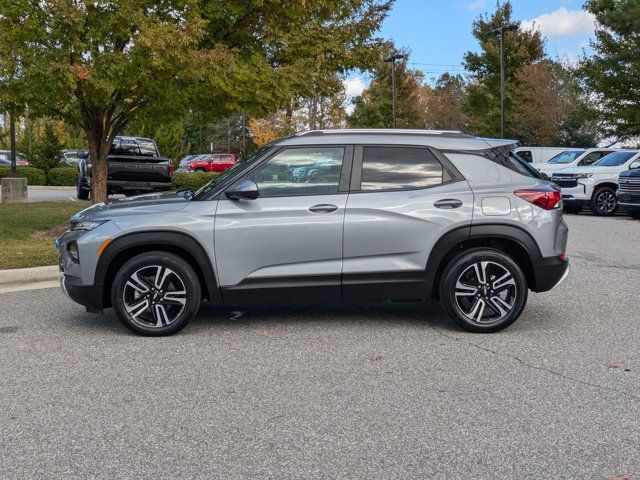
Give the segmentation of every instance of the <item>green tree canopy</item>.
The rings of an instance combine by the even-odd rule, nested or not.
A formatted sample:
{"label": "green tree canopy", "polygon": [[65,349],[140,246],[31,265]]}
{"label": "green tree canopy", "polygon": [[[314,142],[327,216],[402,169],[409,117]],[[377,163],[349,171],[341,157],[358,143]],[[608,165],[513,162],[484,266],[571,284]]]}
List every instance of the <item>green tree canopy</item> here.
{"label": "green tree canopy", "polygon": [[[369,87],[365,89],[361,95],[354,98],[354,109],[352,114],[348,116],[347,121],[350,127],[387,128],[391,128],[393,124],[392,93],[392,68],[391,63],[382,61],[387,56],[382,56],[373,70]],[[396,76],[396,100],[397,123],[398,128],[425,128],[424,108],[422,92],[423,74],[419,71],[408,69],[405,62],[396,62],[395,72]]]}
{"label": "green tree canopy", "polygon": [[[500,50],[499,37],[490,32],[504,24],[515,23],[512,17],[512,6],[510,0],[503,3],[498,2],[495,12],[481,16],[474,21],[472,31],[480,46],[480,52],[468,51],[464,57],[464,65],[472,74],[472,78],[468,86],[464,109],[469,119],[469,127],[472,132],[483,136],[496,137],[500,135]],[[515,131],[511,113],[514,109],[528,108],[517,101],[520,83],[518,75],[522,68],[544,59],[544,40],[538,31],[518,30],[504,33],[505,79],[506,83],[505,116],[505,135],[518,137],[519,132]]]}
{"label": "green tree canopy", "polygon": [[390,7],[390,0],[325,0],[321,2],[268,0],[230,0],[226,1],[170,0],[159,2],[152,0],[13,0],[0,3],[0,96],[10,98],[12,105],[29,105],[35,115],[46,115],[63,119],[69,124],[82,127],[87,137],[93,163],[93,199],[100,202],[106,198],[106,157],[113,139],[142,112],[155,118],[183,116],[190,107],[219,118],[239,110],[265,113],[284,106],[295,96],[310,97],[327,87],[324,81],[328,74],[370,65],[380,42],[373,36]]}
{"label": "green tree canopy", "polygon": [[597,96],[598,112],[602,120],[605,134],[623,140],[640,135],[640,0],[588,0],[585,5],[585,9],[596,16],[596,26],[595,39],[591,45],[594,51],[593,56],[582,59],[580,71],[590,92]]}

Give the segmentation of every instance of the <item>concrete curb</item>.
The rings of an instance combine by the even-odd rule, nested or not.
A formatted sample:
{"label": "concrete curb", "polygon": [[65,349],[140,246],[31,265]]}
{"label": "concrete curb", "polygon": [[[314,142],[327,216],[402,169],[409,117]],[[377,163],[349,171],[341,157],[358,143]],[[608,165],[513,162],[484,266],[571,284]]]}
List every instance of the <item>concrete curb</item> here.
{"label": "concrete curb", "polygon": [[60,277],[60,273],[57,265],[49,266],[15,269],[5,270],[0,270],[0,285],[16,285],[28,283],[51,281],[57,281]]}
{"label": "concrete curb", "polygon": [[67,190],[71,191],[71,190],[75,191],[77,187],[73,186],[40,186],[28,185],[28,190],[52,190],[67,191]]}

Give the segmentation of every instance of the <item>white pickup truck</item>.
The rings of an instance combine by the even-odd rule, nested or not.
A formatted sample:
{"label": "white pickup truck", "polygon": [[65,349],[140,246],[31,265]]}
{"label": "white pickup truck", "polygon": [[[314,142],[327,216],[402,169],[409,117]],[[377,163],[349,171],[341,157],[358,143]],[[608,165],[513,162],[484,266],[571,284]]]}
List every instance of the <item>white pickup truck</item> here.
{"label": "white pickup truck", "polygon": [[565,211],[569,213],[579,213],[584,206],[589,206],[595,215],[610,216],[614,214],[618,207],[618,201],[616,195],[619,173],[629,169],[631,164],[640,158],[640,150],[619,150],[607,155],[597,162],[589,166],[582,166],[561,169],[553,173],[551,180],[561,187],[564,207]]}

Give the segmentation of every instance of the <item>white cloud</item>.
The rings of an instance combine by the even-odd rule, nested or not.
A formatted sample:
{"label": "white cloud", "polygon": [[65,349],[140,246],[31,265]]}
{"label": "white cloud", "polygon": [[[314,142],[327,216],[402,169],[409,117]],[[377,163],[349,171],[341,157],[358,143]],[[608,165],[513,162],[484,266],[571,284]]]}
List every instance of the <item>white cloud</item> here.
{"label": "white cloud", "polygon": [[347,97],[353,97],[361,95],[363,91],[367,86],[361,77],[356,77],[344,80],[344,85],[345,93]]}
{"label": "white cloud", "polygon": [[472,11],[481,9],[486,8],[487,4],[487,0],[477,0],[475,1],[467,4],[466,6],[469,10],[473,10]]}
{"label": "white cloud", "polygon": [[562,7],[553,12],[543,14],[531,20],[526,20],[521,23],[521,28],[528,30],[538,30],[547,37],[553,38],[569,36],[586,35],[593,33],[594,30],[595,18],[591,13],[581,10],[569,10],[565,7]]}

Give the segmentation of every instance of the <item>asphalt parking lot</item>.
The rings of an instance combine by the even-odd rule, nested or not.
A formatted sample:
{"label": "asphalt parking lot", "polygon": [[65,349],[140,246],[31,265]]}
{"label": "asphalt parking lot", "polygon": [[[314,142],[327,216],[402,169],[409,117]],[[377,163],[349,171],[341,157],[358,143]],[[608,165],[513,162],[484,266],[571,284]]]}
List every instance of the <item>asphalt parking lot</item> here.
{"label": "asphalt parking lot", "polygon": [[494,335],[470,335],[450,325],[439,308],[410,304],[253,307],[240,311],[204,305],[197,320],[176,337],[152,339],[133,336],[109,313],[102,317],[85,313],[56,289],[0,294],[0,478],[487,478],[640,478],[640,255],[638,251],[640,223],[621,217],[607,218],[568,216],[572,273],[564,284],[548,294],[532,294],[523,316],[510,329]]}

